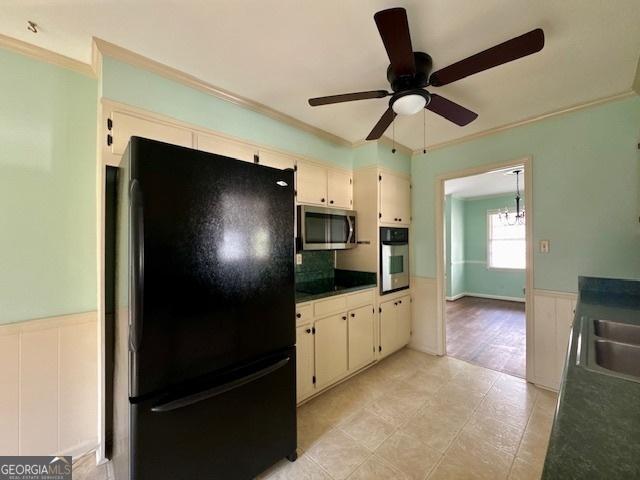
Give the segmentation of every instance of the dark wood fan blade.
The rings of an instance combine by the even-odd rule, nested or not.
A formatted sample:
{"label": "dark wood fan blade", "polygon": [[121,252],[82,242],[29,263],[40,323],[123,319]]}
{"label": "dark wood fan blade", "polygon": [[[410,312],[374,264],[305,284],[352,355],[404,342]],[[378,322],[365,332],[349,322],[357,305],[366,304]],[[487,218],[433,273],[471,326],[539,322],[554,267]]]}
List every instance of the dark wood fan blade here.
{"label": "dark wood fan blade", "polygon": [[522,35],[483,51],[435,72],[431,75],[429,83],[434,86],[443,86],[479,72],[495,67],[540,51],[543,47],[545,41],[543,29],[538,28]]}
{"label": "dark wood fan blade", "polygon": [[464,126],[470,123],[478,117],[478,114],[467,109],[456,103],[436,94],[430,94],[431,100],[425,108],[460,126]]}
{"label": "dark wood fan blade", "polygon": [[360,92],[313,98],[309,99],[309,105],[316,106],[339,103],[359,100],[383,98],[389,95],[388,91],[380,90],[374,91]]}
{"label": "dark wood fan blade", "polygon": [[396,117],[396,114],[390,106],[384,113],[380,119],[374,127],[366,139],[367,140],[376,140],[380,138]]}
{"label": "dark wood fan blade", "polygon": [[411,41],[406,11],[404,8],[392,8],[377,12],[374,16],[374,18],[390,61],[392,69],[397,77],[405,75],[414,75],[416,71],[414,56]]}

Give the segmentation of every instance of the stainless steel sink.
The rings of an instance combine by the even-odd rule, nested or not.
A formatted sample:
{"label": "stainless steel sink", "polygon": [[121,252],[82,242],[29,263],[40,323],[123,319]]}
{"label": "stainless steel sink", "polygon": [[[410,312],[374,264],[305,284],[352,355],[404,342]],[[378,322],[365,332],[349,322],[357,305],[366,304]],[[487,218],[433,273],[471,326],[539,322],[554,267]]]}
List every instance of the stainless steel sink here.
{"label": "stainless steel sink", "polygon": [[627,344],[608,340],[603,340],[599,339],[595,341],[595,361],[600,367],[625,375],[640,377],[640,346]]}
{"label": "stainless steel sink", "polygon": [[589,370],[602,374],[640,383],[640,341],[639,334],[640,326],[582,317],[580,324],[576,364]]}
{"label": "stainless steel sink", "polygon": [[618,342],[640,345],[640,325],[635,325],[627,324],[605,320],[594,320],[593,323],[595,335],[602,338]]}

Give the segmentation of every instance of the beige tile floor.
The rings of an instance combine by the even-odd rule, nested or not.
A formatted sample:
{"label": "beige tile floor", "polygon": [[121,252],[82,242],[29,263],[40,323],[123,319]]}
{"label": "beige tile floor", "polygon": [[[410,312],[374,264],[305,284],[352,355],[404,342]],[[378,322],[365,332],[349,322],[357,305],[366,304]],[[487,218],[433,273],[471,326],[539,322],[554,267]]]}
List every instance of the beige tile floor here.
{"label": "beige tile floor", "polygon": [[[369,369],[303,405],[298,410],[298,430],[299,458],[294,464],[284,460],[258,477],[262,480],[364,480],[401,479],[405,480],[482,479],[494,480],[503,479],[523,480],[538,479],[541,473],[556,402],[556,395],[528,384],[524,380],[448,357],[435,357],[408,349],[403,349]],[[87,457],[74,466],[74,480],[106,480],[106,470],[95,470],[92,457]]]}
{"label": "beige tile floor", "polygon": [[299,458],[293,463],[283,460],[262,475],[259,479],[278,480],[356,480],[409,479],[413,480],[472,479],[540,479],[556,402],[556,395],[528,384],[524,380],[448,357],[435,357],[408,349],[404,349],[357,376],[301,406],[298,412]]}

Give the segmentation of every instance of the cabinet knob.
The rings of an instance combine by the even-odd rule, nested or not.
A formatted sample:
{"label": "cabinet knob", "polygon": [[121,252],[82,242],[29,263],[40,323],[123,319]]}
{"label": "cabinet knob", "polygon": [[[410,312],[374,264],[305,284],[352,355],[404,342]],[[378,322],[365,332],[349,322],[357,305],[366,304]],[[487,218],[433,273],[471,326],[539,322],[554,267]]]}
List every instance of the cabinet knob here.
{"label": "cabinet knob", "polygon": [[351,317],[354,318],[355,317],[355,313],[351,313]]}
{"label": "cabinet knob", "polygon": [[394,218],[394,221],[398,221],[398,218]]}
{"label": "cabinet knob", "polygon": [[309,333],[307,334],[311,333],[311,329],[309,328],[308,327],[305,331],[307,332],[305,333]]}
{"label": "cabinet knob", "polygon": [[325,198],[321,198],[321,203],[324,203],[325,202]]}
{"label": "cabinet knob", "polygon": [[403,302],[400,300],[399,299],[398,304],[401,304]]}
{"label": "cabinet knob", "polygon": [[297,313],[296,316],[297,318],[301,318],[301,313]]}
{"label": "cabinet knob", "polygon": [[402,219],[400,218],[398,218],[398,221],[402,221]]}
{"label": "cabinet knob", "polygon": [[332,200],[330,200],[329,203],[332,204],[335,202]]}
{"label": "cabinet knob", "polygon": [[398,304],[398,302],[394,302],[394,305],[397,306]]}
{"label": "cabinet knob", "polygon": [[343,320],[347,320],[347,316],[342,316],[342,318]]}

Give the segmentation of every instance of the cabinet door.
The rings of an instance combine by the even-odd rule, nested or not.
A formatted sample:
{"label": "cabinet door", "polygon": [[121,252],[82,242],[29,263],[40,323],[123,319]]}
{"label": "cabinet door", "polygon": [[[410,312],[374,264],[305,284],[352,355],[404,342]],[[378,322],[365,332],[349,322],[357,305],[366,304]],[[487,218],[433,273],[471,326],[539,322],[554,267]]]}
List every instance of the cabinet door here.
{"label": "cabinet door", "polygon": [[398,223],[399,212],[398,187],[398,177],[394,175],[386,173],[382,173],[380,183],[380,221],[384,223]]}
{"label": "cabinet door", "polygon": [[409,225],[411,222],[411,188],[409,179],[398,177],[396,185],[397,202],[398,208],[398,223]]}
{"label": "cabinet door", "polygon": [[321,388],[333,382],[347,372],[347,313],[344,313],[322,319],[315,322],[315,358],[316,384],[317,388]]}
{"label": "cabinet door", "polygon": [[203,134],[196,134],[197,148],[199,150],[217,154],[252,163],[254,162],[254,156],[257,152],[256,148],[250,145],[216,136]]}
{"label": "cabinet door", "polygon": [[288,168],[293,169],[295,166],[296,160],[294,157],[276,152],[265,150],[259,150],[259,164],[279,169],[286,169]]}
{"label": "cabinet door", "polygon": [[165,142],[186,147],[193,147],[193,142],[192,133],[188,130],[157,122],[141,118],[126,113],[114,111],[111,116],[113,123],[112,133],[113,139],[111,146],[111,153],[122,156],[131,136],[137,136]]}
{"label": "cabinet door", "polygon": [[328,180],[327,169],[321,166],[302,161],[298,161],[297,166],[296,180],[297,198],[298,203],[312,204],[326,206],[327,204],[327,184]]}
{"label": "cabinet door", "polygon": [[388,355],[396,350],[399,343],[396,316],[397,310],[394,299],[380,304],[380,355],[383,357]]}
{"label": "cabinet door", "polygon": [[407,345],[409,343],[411,332],[411,300],[409,294],[398,299],[393,303],[397,302],[396,309],[397,334],[398,336],[398,348]]}
{"label": "cabinet door", "polygon": [[370,363],[374,360],[374,314],[372,305],[368,305],[349,312],[348,325],[348,362],[349,370],[353,371]]}
{"label": "cabinet door", "polygon": [[337,170],[328,170],[328,206],[348,209],[352,208],[352,182],[351,173]]}
{"label": "cabinet door", "polygon": [[296,367],[297,389],[297,401],[299,402],[313,393],[314,386],[313,382],[314,370],[314,341],[312,333],[312,327],[310,323],[309,325],[296,328]]}

